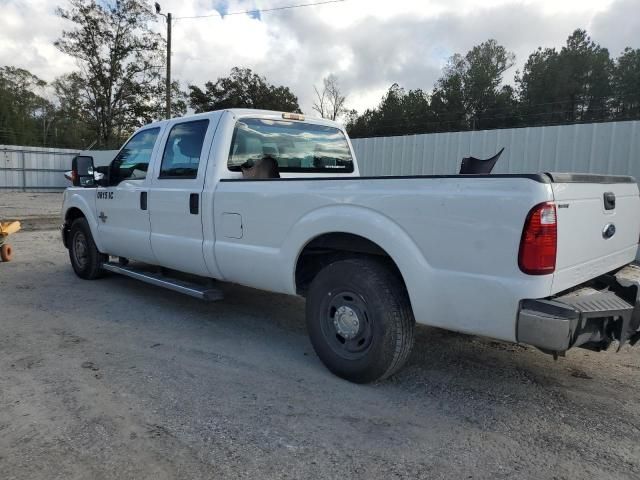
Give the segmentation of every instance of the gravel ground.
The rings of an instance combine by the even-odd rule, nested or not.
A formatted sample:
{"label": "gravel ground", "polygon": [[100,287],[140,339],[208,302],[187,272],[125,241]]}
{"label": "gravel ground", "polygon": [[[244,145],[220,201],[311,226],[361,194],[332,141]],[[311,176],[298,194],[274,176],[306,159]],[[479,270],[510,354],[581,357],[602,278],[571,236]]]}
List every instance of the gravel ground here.
{"label": "gravel ground", "polygon": [[[30,228],[13,236],[15,260],[0,267],[0,479],[9,479],[254,478],[425,478],[640,479],[640,348],[596,353],[576,349],[558,362],[534,349],[422,327],[418,328],[417,345],[406,367],[389,381],[359,387],[332,376],[317,359],[306,336],[302,300],[224,284],[225,300],[210,304],[113,275],[93,282],[79,280],[73,273],[55,227],[59,220],[37,204],[60,206],[60,197],[4,193],[0,195],[0,218],[38,216],[37,231]],[[25,205],[25,215],[12,205]]]}
{"label": "gravel ground", "polygon": [[25,229],[30,230],[57,228],[61,222],[59,221],[62,203],[62,193],[29,193],[0,191],[0,221],[14,220],[19,219]]}

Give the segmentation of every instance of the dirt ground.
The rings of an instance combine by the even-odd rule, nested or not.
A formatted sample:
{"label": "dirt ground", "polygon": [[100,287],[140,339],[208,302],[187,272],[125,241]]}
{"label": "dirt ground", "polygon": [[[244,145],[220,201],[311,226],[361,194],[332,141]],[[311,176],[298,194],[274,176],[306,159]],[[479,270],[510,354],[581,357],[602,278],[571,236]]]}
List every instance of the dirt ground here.
{"label": "dirt ground", "polygon": [[0,479],[210,479],[214,478],[279,479],[411,478],[640,479],[640,347],[600,353],[577,350],[558,362],[534,349],[422,327],[408,365],[392,379],[372,385],[356,386],[331,375],[317,359],[305,333],[303,300],[225,284],[225,300],[211,304],[113,275],[97,281],[82,281],[74,275],[56,229],[60,195],[0,194],[0,220],[27,214],[38,218],[36,230],[30,228],[13,236],[15,261],[0,265]]}
{"label": "dirt ground", "polygon": [[62,193],[35,193],[9,192],[0,190],[0,221],[14,220],[19,219],[23,225],[25,230],[33,230],[57,228],[61,222],[59,219],[61,215],[62,197]]}

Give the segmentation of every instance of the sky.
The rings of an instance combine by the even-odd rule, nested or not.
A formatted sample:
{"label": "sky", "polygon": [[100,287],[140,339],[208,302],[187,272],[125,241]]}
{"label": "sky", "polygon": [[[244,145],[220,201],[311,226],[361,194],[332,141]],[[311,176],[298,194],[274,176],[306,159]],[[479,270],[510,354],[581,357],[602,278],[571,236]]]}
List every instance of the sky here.
{"label": "sky", "polygon": [[[222,15],[226,13],[252,9],[265,9],[300,3],[311,3],[319,0],[160,0],[163,12],[171,12],[176,19],[173,28],[172,76],[184,86],[203,83],[227,75],[233,66],[247,67],[264,76],[273,84],[289,86],[297,97],[304,113],[312,113],[315,85],[321,86],[323,76],[334,74],[347,98],[347,106],[361,111],[376,106],[390,85],[397,83],[408,89],[420,88],[431,90],[448,58],[455,53],[462,53],[492,37],[516,55],[516,65],[505,74],[510,83],[517,69],[521,69],[529,54],[539,47],[561,47],[570,33],[577,28],[585,28],[594,40],[610,50],[613,57],[619,55],[626,46],[640,48],[640,0],[348,0],[337,3],[251,15]],[[57,16],[55,11],[58,6],[66,7],[66,0],[0,0],[0,65],[11,65],[27,69],[47,81],[78,68],[74,60],[60,52],[52,45],[63,30],[72,26]],[[164,34],[166,25],[161,17],[154,28]],[[212,15],[197,19],[179,18],[198,15]]]}

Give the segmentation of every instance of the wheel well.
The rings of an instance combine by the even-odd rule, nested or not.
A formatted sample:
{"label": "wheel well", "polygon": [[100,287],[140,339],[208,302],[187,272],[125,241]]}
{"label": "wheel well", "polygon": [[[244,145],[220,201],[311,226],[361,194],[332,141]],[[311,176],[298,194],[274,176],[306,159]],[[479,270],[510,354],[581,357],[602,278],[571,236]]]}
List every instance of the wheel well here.
{"label": "wheel well", "polygon": [[65,217],[65,223],[68,227],[69,226],[78,218],[84,218],[85,216],[79,208],[73,207],[66,212]]}
{"label": "wheel well", "polygon": [[382,259],[396,273],[404,288],[406,289],[402,275],[396,264],[387,252],[377,244],[363,237],[353,234],[336,232],[324,234],[313,239],[304,248],[297,259],[295,274],[296,287],[298,294],[305,296],[310,284],[318,273],[326,266],[335,261],[356,256],[372,256]]}
{"label": "wheel well", "polygon": [[62,238],[65,248],[69,248],[68,245],[68,236],[70,228],[72,224],[76,219],[81,218],[86,218],[82,211],[78,208],[72,206],[65,214],[65,218],[64,225],[62,231]]}

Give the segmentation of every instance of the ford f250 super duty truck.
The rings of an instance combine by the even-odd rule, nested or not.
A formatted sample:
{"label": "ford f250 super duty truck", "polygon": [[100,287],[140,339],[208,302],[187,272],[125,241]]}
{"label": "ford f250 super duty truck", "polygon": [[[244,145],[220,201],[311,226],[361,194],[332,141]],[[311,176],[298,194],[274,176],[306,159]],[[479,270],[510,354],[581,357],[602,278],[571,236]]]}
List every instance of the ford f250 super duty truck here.
{"label": "ford f250 super duty truck", "polygon": [[[111,271],[208,300],[221,299],[213,279],[306,298],[306,319],[311,342],[319,357],[332,372],[353,382],[368,382],[387,377],[402,367],[412,348],[415,322],[461,332],[532,345],[557,357],[576,345],[600,351],[615,341],[635,343],[640,337],[639,268],[633,265],[640,234],[640,199],[636,182],[632,177],[558,173],[360,177],[352,146],[343,128],[334,122],[278,112],[231,109],[160,121],[141,128],[128,140],[108,167],[94,168],[91,157],[79,156],[73,160],[73,184],[64,194],[62,236],[76,275],[91,280]],[[263,161],[268,167],[261,176],[246,174]]]}

